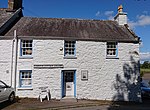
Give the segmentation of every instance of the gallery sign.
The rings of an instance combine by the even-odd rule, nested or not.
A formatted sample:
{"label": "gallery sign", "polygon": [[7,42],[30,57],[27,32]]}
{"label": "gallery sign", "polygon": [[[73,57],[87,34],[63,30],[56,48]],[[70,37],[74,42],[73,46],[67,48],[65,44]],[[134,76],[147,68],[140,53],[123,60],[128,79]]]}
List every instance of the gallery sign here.
{"label": "gallery sign", "polygon": [[48,69],[59,68],[63,68],[64,67],[63,64],[36,64],[35,66],[34,64],[34,69]]}

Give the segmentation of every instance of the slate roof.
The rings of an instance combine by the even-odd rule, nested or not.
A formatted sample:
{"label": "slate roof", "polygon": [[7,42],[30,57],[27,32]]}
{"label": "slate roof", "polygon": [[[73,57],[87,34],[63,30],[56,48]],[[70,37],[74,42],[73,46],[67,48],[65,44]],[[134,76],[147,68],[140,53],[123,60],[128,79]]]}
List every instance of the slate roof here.
{"label": "slate roof", "polygon": [[6,12],[6,9],[0,9],[0,27],[6,22],[13,16],[13,13],[11,12]]}
{"label": "slate roof", "polygon": [[17,30],[17,33],[18,37],[25,38],[44,39],[66,39],[85,40],[104,41],[111,41],[130,42],[138,42],[137,36],[125,26],[119,26],[117,22],[116,21],[106,20],[84,20],[76,19],[50,18],[38,18],[26,17],[22,17],[8,33],[6,33],[5,37],[9,36],[13,36],[13,35],[14,30]]}

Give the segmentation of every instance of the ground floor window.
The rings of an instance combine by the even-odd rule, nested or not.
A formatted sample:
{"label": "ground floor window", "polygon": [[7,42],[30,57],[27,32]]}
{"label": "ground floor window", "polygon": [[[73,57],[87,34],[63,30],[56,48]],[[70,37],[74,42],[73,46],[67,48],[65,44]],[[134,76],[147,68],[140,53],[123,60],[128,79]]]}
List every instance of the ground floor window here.
{"label": "ground floor window", "polygon": [[32,71],[30,70],[21,70],[20,73],[20,87],[31,87],[32,85]]}

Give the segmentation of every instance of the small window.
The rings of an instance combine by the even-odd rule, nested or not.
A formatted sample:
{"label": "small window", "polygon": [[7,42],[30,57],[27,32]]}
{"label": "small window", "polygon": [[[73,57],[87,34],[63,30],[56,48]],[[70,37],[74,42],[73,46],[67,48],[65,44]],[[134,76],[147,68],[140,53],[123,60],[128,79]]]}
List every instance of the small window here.
{"label": "small window", "polygon": [[88,70],[81,70],[81,80],[88,80]]}
{"label": "small window", "polygon": [[20,87],[31,87],[32,85],[32,71],[30,70],[23,70],[25,71],[20,71]]}
{"label": "small window", "polygon": [[65,41],[64,48],[64,55],[67,56],[75,56],[75,43],[77,42],[73,41]]}
{"label": "small window", "polygon": [[117,43],[115,42],[107,42],[107,56],[110,57],[108,56],[113,57],[117,57]]}
{"label": "small window", "polygon": [[31,56],[32,54],[32,44],[33,40],[21,40],[21,56]]}

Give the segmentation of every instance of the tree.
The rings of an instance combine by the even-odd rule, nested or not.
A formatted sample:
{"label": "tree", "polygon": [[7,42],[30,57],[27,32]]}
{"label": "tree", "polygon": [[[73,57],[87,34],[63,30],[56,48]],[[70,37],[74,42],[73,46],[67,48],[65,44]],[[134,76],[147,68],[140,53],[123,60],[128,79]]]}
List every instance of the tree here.
{"label": "tree", "polygon": [[147,69],[150,68],[150,62],[148,61],[144,61],[144,62],[141,66],[141,68]]}

